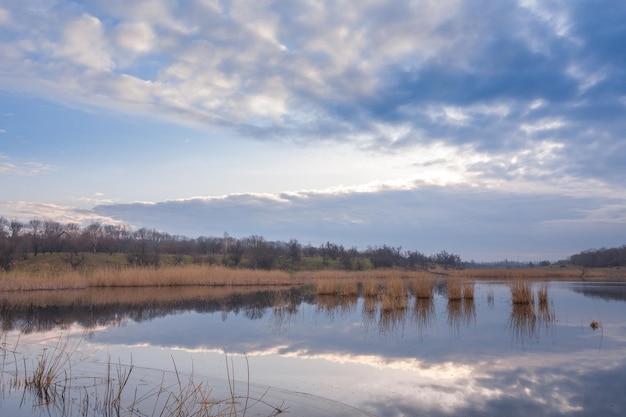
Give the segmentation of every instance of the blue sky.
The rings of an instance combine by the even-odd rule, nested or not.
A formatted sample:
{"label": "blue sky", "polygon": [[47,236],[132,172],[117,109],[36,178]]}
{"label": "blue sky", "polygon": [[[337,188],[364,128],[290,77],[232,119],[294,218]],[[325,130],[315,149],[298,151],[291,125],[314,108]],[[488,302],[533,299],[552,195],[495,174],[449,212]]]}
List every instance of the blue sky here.
{"label": "blue sky", "polygon": [[297,240],[315,245],[330,241],[360,248],[385,244],[428,253],[449,250],[468,260],[556,260],[585,249],[626,245],[626,11],[626,3],[619,1],[363,1],[234,1],[10,0],[0,2],[0,214],[9,219],[53,218],[65,222],[118,222],[193,237],[203,235],[244,237],[255,234],[270,240]]}

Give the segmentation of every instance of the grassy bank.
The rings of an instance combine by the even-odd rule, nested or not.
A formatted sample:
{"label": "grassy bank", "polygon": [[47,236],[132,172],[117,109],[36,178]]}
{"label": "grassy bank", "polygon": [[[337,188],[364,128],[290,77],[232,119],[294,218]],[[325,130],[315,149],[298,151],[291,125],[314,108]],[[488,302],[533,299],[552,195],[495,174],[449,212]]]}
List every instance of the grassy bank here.
{"label": "grassy bank", "polygon": [[359,288],[364,294],[379,291],[391,280],[403,280],[415,293],[424,292],[423,296],[428,297],[434,281],[520,281],[554,281],[558,280],[577,281],[626,281],[626,269],[612,268],[591,269],[576,267],[558,267],[513,269],[480,269],[448,270],[440,268],[423,271],[413,271],[401,269],[369,269],[361,271],[346,271],[334,269],[288,272],[284,270],[268,270],[227,267],[216,265],[186,263],[176,264],[174,258],[165,258],[159,268],[128,266],[123,255],[88,254],[79,268],[73,268],[57,253],[28,258],[17,268],[9,272],[0,272],[0,291],[60,290],[113,287],[238,286],[267,286],[296,285],[316,283],[320,294],[356,294]]}

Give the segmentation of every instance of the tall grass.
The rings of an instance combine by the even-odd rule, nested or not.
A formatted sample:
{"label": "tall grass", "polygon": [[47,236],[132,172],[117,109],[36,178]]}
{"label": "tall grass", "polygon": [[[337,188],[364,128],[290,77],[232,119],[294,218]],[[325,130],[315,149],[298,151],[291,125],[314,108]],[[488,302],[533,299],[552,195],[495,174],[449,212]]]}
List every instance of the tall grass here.
{"label": "tall grass", "polygon": [[544,282],[540,284],[537,290],[537,296],[539,304],[542,305],[548,304],[548,284]]}
{"label": "tall grass", "polygon": [[420,278],[412,280],[412,284],[413,294],[415,298],[420,299],[430,299],[433,297],[433,293],[435,285],[435,281],[429,277],[420,277]]}
{"label": "tall grass", "polygon": [[513,304],[534,304],[534,296],[532,288],[532,283],[525,281],[518,281],[511,282],[509,285],[512,297]]}
{"label": "tall grass", "polygon": [[218,266],[194,265],[182,265],[180,266],[169,266],[156,269],[142,267],[104,268],[82,271],[71,271],[61,272],[57,270],[43,270],[33,273],[18,271],[0,274],[0,291],[58,290],[63,289],[82,289],[90,287],[137,287],[160,286],[166,287],[183,286],[206,286],[295,285],[305,281],[296,279],[286,272],[282,271],[274,271],[243,269],[235,269]]}
{"label": "tall grass", "polygon": [[449,301],[453,301],[462,300],[463,296],[462,285],[461,281],[455,280],[449,280],[446,285],[446,296]]}
{"label": "tall grass", "polygon": [[446,288],[446,296],[449,301],[457,300],[470,299],[474,299],[474,285],[475,285],[473,281],[469,281],[452,279],[447,281]]}

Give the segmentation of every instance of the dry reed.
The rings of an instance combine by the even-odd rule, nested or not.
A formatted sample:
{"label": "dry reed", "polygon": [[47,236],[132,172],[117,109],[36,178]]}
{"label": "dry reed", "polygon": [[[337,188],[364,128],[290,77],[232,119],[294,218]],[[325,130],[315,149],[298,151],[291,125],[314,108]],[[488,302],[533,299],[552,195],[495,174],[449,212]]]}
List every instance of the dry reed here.
{"label": "dry reed", "polygon": [[509,284],[512,297],[513,304],[534,304],[534,297],[532,289],[532,285],[530,282],[522,281],[515,281]]}
{"label": "dry reed", "polygon": [[474,282],[463,282],[462,287],[462,298],[466,300],[473,300],[474,298]]}
{"label": "dry reed", "polygon": [[296,279],[286,272],[282,271],[274,271],[243,269],[235,269],[218,266],[192,265],[181,266],[169,266],[156,269],[140,267],[112,268],[104,268],[80,272],[76,271],[69,271],[62,273],[56,270],[27,273],[20,271],[0,274],[0,291],[6,292],[13,291],[76,289],[92,287],[138,287],[161,286],[165,287],[184,286],[249,286],[298,285],[305,281]]}
{"label": "dry reed", "polygon": [[432,278],[426,277],[421,277],[412,281],[413,294],[415,298],[420,299],[429,299],[433,297],[433,291],[435,286],[435,282]]}
{"label": "dry reed", "polygon": [[375,298],[379,295],[380,291],[380,284],[378,280],[370,277],[363,280],[362,283],[362,293],[363,297],[368,298]]}
{"label": "dry reed", "polygon": [[544,305],[548,304],[548,284],[546,283],[541,283],[538,288],[537,291],[537,295],[538,301],[540,305]]}
{"label": "dry reed", "polygon": [[451,301],[458,300],[462,300],[463,296],[463,286],[461,281],[455,280],[448,280],[446,286],[446,295],[448,300]]}

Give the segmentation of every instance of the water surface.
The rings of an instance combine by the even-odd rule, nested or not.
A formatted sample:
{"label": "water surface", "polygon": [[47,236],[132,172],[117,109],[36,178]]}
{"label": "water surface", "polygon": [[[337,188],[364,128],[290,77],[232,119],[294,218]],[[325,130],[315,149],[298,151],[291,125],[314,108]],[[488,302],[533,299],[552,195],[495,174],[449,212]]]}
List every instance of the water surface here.
{"label": "water surface", "polygon": [[[42,347],[57,344],[60,338],[75,348],[72,366],[73,375],[101,375],[107,362],[133,365],[131,383],[141,387],[159,384],[164,375],[193,375],[211,385],[214,396],[227,395],[234,379],[237,390],[244,390],[285,411],[286,415],[305,416],[419,416],[470,415],[493,416],[549,416],[626,415],[626,285],[611,283],[549,283],[549,303],[514,306],[508,285],[500,283],[476,283],[474,300],[447,301],[443,287],[438,287],[432,300],[409,299],[405,309],[385,310],[379,300],[359,297],[317,297],[309,290],[291,289],[222,293],[215,289],[139,290],[80,292],[65,300],[19,299],[4,296],[2,307],[2,323],[5,348],[19,339],[19,351],[30,360],[38,356]],[[42,412],[42,407],[23,402],[17,391],[6,388],[6,380],[12,368],[5,357],[3,398],[0,403],[0,415],[31,415]],[[259,405],[247,415],[271,415],[272,409]],[[593,330],[591,321],[600,325]]]}

